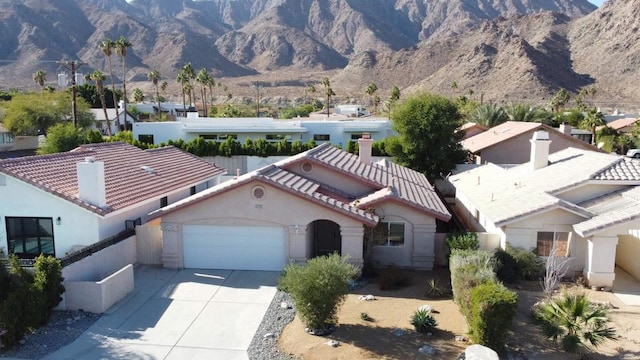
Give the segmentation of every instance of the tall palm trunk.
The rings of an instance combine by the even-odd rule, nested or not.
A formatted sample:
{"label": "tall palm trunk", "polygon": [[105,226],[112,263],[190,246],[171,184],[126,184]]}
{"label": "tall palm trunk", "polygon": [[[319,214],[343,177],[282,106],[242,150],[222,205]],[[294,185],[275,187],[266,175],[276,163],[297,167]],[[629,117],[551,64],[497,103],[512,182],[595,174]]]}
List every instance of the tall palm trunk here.
{"label": "tall palm trunk", "polygon": [[[114,106],[116,113],[116,125],[118,129],[120,128],[119,109],[118,105],[114,79],[113,75],[111,59],[110,54],[107,58],[111,83],[112,97]],[[110,127],[109,125],[109,133],[111,132]],[[107,121],[108,123],[108,118]]]}

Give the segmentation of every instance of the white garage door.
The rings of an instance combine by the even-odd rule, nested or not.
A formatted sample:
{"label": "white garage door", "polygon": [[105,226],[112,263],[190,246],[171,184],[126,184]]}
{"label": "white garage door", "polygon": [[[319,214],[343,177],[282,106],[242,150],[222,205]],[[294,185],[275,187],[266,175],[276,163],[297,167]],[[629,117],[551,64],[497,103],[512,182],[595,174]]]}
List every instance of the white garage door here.
{"label": "white garage door", "polygon": [[252,227],[200,225],[185,225],[183,229],[184,263],[185,268],[221,269],[248,270],[267,270],[278,271],[283,269],[285,265],[285,244],[284,229],[280,227]]}

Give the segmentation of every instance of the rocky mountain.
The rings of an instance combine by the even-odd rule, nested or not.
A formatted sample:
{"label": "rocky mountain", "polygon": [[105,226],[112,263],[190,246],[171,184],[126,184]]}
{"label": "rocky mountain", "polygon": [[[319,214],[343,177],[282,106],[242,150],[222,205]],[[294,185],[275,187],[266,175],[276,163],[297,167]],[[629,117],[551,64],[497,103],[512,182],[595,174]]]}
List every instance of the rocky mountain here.
{"label": "rocky mountain", "polygon": [[[497,101],[524,99],[541,103],[560,87],[576,91],[584,86],[597,86],[601,98],[611,94],[618,102],[634,103],[638,97],[638,89],[619,89],[616,84],[630,85],[638,67],[638,16],[640,3],[632,0],[611,0],[598,10],[586,0],[184,0],[58,0],[51,2],[36,0],[0,0],[0,88],[35,88],[31,74],[44,68],[51,83],[59,69],[58,60],[79,60],[86,63],[80,71],[107,70],[106,59],[97,45],[102,39],[124,36],[133,44],[126,57],[127,80],[145,85],[147,72],[156,68],[171,83],[182,65],[190,61],[196,69],[205,68],[238,93],[248,91],[251,81],[260,80],[275,88],[270,91],[300,94],[307,84],[328,75],[339,98],[361,93],[368,82],[375,81],[380,89],[380,96],[395,84],[406,92],[424,90],[453,94],[465,92]],[[120,78],[121,60],[116,54],[112,59],[115,76]]]}

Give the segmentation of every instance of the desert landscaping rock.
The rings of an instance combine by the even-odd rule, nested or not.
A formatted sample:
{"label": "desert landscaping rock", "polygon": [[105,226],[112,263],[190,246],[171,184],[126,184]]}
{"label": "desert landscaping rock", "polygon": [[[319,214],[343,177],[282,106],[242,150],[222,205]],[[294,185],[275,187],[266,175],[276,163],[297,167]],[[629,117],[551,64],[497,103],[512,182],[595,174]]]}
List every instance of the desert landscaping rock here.
{"label": "desert landscaping rock", "polygon": [[371,301],[376,300],[374,295],[362,295],[361,297],[360,295],[360,300],[367,301]]}
{"label": "desert landscaping rock", "polygon": [[329,346],[334,347],[338,347],[340,344],[341,343],[335,340],[331,340],[326,343]]}
{"label": "desert landscaping rock", "polygon": [[426,304],[421,306],[418,308],[418,311],[425,311],[429,313],[431,313],[433,311],[433,307],[430,305]]}
{"label": "desert landscaping rock", "polygon": [[433,346],[426,344],[421,347],[417,350],[421,353],[429,355],[434,355],[436,354],[436,350]]}
{"label": "desert landscaping rock", "polygon": [[466,348],[464,353],[465,355],[464,360],[499,360],[498,354],[493,350],[487,347],[478,344],[474,344]]}

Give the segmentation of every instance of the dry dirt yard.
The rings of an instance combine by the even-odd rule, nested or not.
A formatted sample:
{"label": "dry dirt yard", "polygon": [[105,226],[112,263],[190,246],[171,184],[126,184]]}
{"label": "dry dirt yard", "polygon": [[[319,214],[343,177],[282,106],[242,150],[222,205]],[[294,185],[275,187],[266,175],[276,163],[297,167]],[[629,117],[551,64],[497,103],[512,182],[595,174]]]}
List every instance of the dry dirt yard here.
{"label": "dry dirt yard", "polygon": [[[449,287],[449,274],[445,268],[431,272],[407,272],[411,279],[410,286],[395,291],[382,291],[375,280],[349,294],[339,313],[339,322],[335,332],[325,337],[314,336],[306,333],[298,316],[284,329],[280,339],[280,346],[285,353],[304,360],[409,359],[454,359],[470,344],[454,340],[456,335],[466,335],[467,324],[452,299],[431,299],[426,297],[428,279],[436,278],[440,284]],[[543,296],[536,284],[528,283],[514,288],[519,294],[519,310],[507,343],[516,359],[568,359],[569,355],[554,347],[552,343],[540,337],[538,329],[531,324],[529,318],[529,307]],[[640,307],[626,306],[612,293],[594,291],[573,287],[574,291],[586,291],[593,301],[609,302],[615,307],[609,312],[612,323],[620,337],[618,341],[604,343],[590,359],[611,359],[640,360]],[[424,303],[433,306],[438,330],[431,336],[415,332],[410,322],[413,312]],[[426,355],[417,350],[425,344],[433,346],[436,350],[436,355]],[[376,301],[361,301],[360,295],[375,295]],[[370,322],[362,320],[360,315],[365,311],[374,321]],[[337,340],[341,344],[335,348],[325,344],[330,340]]]}

